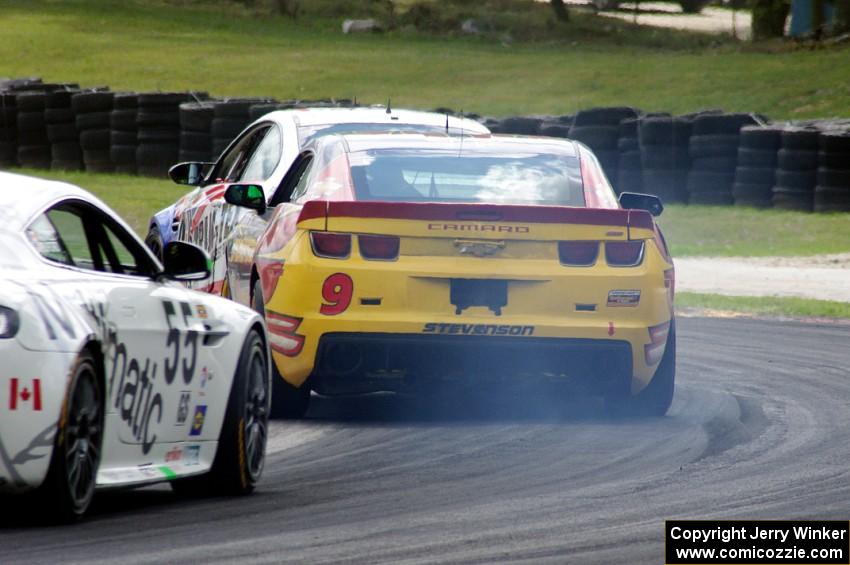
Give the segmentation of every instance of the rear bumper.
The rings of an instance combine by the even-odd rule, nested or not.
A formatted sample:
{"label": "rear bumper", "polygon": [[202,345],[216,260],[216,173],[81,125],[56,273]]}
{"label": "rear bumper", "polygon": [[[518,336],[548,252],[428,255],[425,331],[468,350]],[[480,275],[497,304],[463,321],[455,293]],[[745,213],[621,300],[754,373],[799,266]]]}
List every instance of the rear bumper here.
{"label": "rear bumper", "polygon": [[514,383],[549,383],[568,386],[603,394],[629,391],[632,377],[632,347],[627,341],[611,340],[458,336],[373,333],[327,333],[319,341],[315,367],[310,383],[311,388],[322,394],[342,394],[385,391],[398,392],[443,382],[487,387],[506,381]]}

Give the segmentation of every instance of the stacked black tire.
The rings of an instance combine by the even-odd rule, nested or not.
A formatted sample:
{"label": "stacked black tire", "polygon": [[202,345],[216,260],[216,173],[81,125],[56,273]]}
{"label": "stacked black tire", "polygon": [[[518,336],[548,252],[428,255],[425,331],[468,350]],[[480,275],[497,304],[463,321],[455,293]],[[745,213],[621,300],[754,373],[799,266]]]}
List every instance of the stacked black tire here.
{"label": "stacked black tire", "polygon": [[695,117],[693,124],[693,131],[689,144],[689,152],[691,163],[687,184],[689,195],[689,202],[693,204],[718,205],[728,205],[733,203],[732,189],[735,182],[735,176],[740,133],[741,128],[748,125],[755,125],[759,123],[749,114],[706,114]]}
{"label": "stacked black tire", "polygon": [[0,167],[9,167],[17,165],[17,101],[14,93],[8,92],[0,92]]}
{"label": "stacked black tire", "polygon": [[773,189],[773,204],[775,208],[790,210],[807,211],[812,211],[814,207],[814,190],[817,182],[818,164],[818,143],[819,133],[817,129],[801,128],[787,128],[781,132],[781,148],[778,153],[776,176],[776,184]]}
{"label": "stacked black tire", "polygon": [[51,157],[50,168],[56,170],[67,170],[74,171],[83,169],[83,155],[75,120],[75,115],[71,105],[72,96],[79,91],[70,89],[63,89],[54,91],[46,94],[44,115],[47,129],[47,136],[51,146]]}
{"label": "stacked black tire", "polygon": [[137,173],[136,155],[138,144],[138,127],[137,123],[138,105],[138,94],[130,92],[119,92],[114,94],[113,103],[113,108],[110,114],[110,158],[114,165],[115,172],[132,175]]}
{"label": "stacked black tire", "polygon": [[114,93],[107,91],[84,91],[73,94],[71,100],[71,106],[75,114],[75,121],[83,154],[83,160],[86,171],[94,172],[112,172],[114,168],[110,153],[110,113],[112,109]]}
{"label": "stacked black tire", "polygon": [[575,116],[565,115],[562,116],[548,116],[542,119],[538,133],[543,136],[559,138],[569,138],[569,132]]}
{"label": "stacked black tire", "polygon": [[138,135],[138,145],[136,153],[137,170],[140,175],[160,177],[167,176],[168,169],[178,161],[180,149],[180,104],[190,101],[193,97],[188,93],[143,93],[138,95],[138,111],[137,115]]}
{"label": "stacked black tire", "polygon": [[850,212],[850,132],[829,132],[822,132],[819,138],[819,145],[817,179],[817,185],[815,189],[814,208],[815,212]]}
{"label": "stacked black tire", "polygon": [[687,202],[688,197],[686,182],[689,165],[688,147],[691,130],[691,122],[688,118],[657,115],[641,118],[638,124],[638,131],[642,171],[642,188],[643,192],[659,196],[665,202]]}
{"label": "stacked black tire", "polygon": [[41,90],[19,92],[16,97],[17,113],[17,162],[23,167],[48,169],[51,164],[51,144],[47,135],[47,125],[45,121],[46,91]]}
{"label": "stacked black tire", "polygon": [[629,107],[608,107],[606,108],[596,108],[578,112],[570,129],[570,138],[583,143],[591,149],[598,159],[607,177],[617,191],[617,186],[619,163],[619,155],[618,144],[620,136],[620,122],[627,119],[635,119],[639,115],[636,109]]}
{"label": "stacked black tire", "polygon": [[621,121],[619,125],[618,156],[618,175],[616,183],[619,192],[643,192],[643,187],[641,153],[639,141],[639,118],[628,118]]}
{"label": "stacked black tire", "polygon": [[250,111],[251,106],[268,103],[272,101],[264,99],[229,99],[215,102],[213,107],[214,115],[211,124],[212,146],[212,153],[216,156],[220,155],[230,143],[246,126],[252,122]]}
{"label": "stacked black tire", "polygon": [[740,131],[739,146],[737,156],[737,167],[735,171],[735,181],[732,191],[735,205],[767,208],[772,206],[773,188],[776,183],[776,171],[778,152],[781,142],[781,129],[773,127],[755,126],[745,126]]}
{"label": "stacked black tire", "polygon": [[180,120],[180,141],[179,162],[209,162],[214,160],[213,149],[213,143],[211,133],[211,127],[214,116],[214,101],[202,101],[200,102],[185,102],[179,106]]}

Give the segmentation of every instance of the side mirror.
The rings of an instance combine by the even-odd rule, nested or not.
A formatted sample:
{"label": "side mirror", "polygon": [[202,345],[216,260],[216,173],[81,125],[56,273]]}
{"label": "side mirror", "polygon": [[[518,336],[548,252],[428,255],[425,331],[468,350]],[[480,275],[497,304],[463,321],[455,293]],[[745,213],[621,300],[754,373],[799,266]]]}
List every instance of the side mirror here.
{"label": "side mirror", "polygon": [[654,195],[628,192],[622,192],[619,197],[619,202],[622,208],[627,209],[635,209],[648,211],[653,216],[658,216],[663,212],[664,208],[662,203],[659,197]]}
{"label": "side mirror", "polygon": [[164,276],[172,280],[187,282],[204,280],[211,275],[211,262],[207,252],[195,245],[180,241],[172,241],[167,244],[163,251]]}
{"label": "side mirror", "polygon": [[267,208],[264,191],[260,185],[250,184],[232,184],[226,190],[224,196],[225,201],[230,204],[255,210],[262,214]]}
{"label": "side mirror", "polygon": [[186,162],[173,165],[168,172],[169,176],[176,184],[192,186],[198,186],[202,185],[205,178],[206,169],[214,163],[196,162]]}

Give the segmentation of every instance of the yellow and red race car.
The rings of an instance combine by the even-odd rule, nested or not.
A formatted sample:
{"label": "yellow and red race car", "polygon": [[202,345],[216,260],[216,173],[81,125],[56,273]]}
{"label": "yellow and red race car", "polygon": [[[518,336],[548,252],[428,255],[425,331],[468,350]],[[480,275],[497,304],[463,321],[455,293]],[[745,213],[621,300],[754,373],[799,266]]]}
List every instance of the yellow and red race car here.
{"label": "yellow and red race car", "polygon": [[264,312],[278,375],[273,393],[273,415],[297,417],[305,413],[312,390],[325,395],[410,390],[435,381],[452,380],[486,386],[506,377],[576,384],[601,396],[610,404],[643,414],[664,415],[672,400],[675,379],[674,270],[664,239],[653,218],[663,209],[656,196],[623,193],[618,201],[590,149],[570,140],[491,136],[458,137],[404,133],[325,136],[298,156],[278,191],[282,202],[269,210],[261,186],[234,184],[227,189],[226,202],[256,210],[257,222],[242,222],[230,250],[229,278],[234,298]]}

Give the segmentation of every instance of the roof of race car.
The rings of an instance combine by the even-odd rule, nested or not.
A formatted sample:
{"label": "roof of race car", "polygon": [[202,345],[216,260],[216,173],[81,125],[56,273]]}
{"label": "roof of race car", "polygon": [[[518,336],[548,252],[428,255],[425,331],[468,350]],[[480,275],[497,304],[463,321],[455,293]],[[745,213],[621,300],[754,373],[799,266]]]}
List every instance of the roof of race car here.
{"label": "roof of race car", "polygon": [[308,108],[273,111],[261,117],[258,121],[262,120],[285,121],[293,118],[297,125],[306,127],[333,124],[356,123],[419,124],[440,127],[445,127],[447,119],[450,129],[461,129],[465,131],[486,134],[490,132],[487,128],[478,122],[467,118],[462,118],[431,112],[427,112],[399,109],[392,109],[389,113],[385,107],[357,107],[355,108]]}
{"label": "roof of race car", "polygon": [[336,136],[344,141],[349,152],[354,152],[378,149],[398,149],[441,150],[457,152],[460,157],[465,152],[507,154],[516,152],[553,153],[568,156],[578,156],[574,142],[564,139],[541,137],[488,135],[463,137],[440,134],[405,133],[381,133],[365,133],[343,134]]}
{"label": "roof of race car", "polygon": [[4,231],[13,232],[20,232],[31,218],[40,211],[57,200],[68,198],[73,198],[89,202],[109,212],[112,217],[123,223],[113,211],[101,201],[85,190],[72,184],[12,173],[0,172],[0,225]]}

